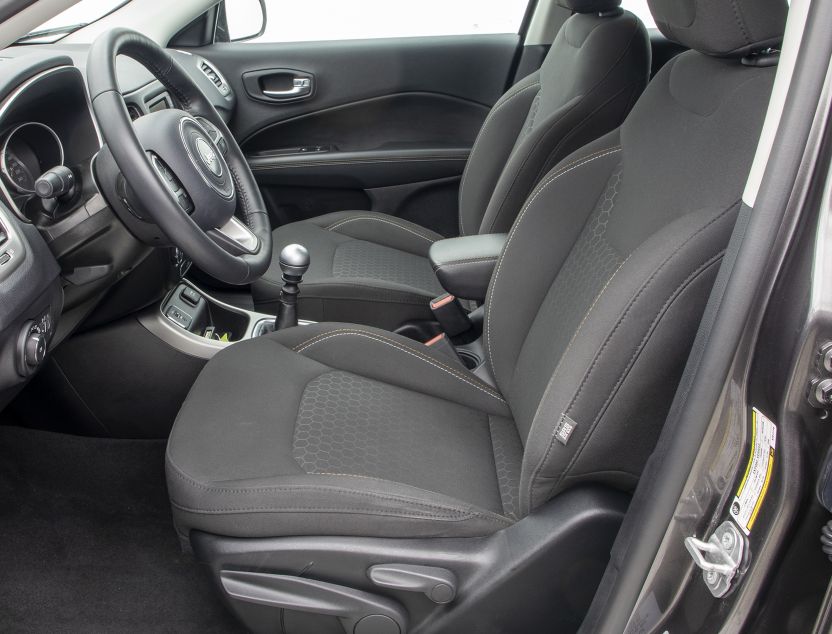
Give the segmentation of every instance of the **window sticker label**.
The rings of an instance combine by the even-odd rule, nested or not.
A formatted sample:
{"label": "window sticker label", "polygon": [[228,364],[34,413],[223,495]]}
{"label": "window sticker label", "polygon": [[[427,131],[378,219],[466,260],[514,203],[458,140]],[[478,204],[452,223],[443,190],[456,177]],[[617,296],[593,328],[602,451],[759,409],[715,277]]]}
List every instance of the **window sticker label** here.
{"label": "window sticker label", "polygon": [[736,495],[731,505],[730,514],[744,533],[749,535],[760,510],[768,489],[773,471],[777,429],[775,424],[757,409],[752,407],[752,422],[751,453],[741,482]]}

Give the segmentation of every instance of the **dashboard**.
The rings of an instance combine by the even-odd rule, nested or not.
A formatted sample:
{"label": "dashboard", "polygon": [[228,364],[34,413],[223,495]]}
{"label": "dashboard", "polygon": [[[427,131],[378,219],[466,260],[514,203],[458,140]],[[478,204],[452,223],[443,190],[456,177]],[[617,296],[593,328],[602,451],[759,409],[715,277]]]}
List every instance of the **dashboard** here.
{"label": "dashboard", "polygon": [[[94,161],[103,144],[90,107],[84,76],[87,45],[40,45],[12,47],[0,52],[0,298],[0,409],[9,397],[8,391],[26,380],[36,369],[48,345],[55,345],[81,322],[86,311],[154,250],[132,235],[103,197],[95,179]],[[136,61],[120,57],[117,61],[117,79],[130,117],[134,120],[154,111],[180,107],[164,86]],[[235,97],[224,78],[208,61],[184,51],[171,51],[227,121],[233,112]],[[172,270],[182,264],[171,258]]]}

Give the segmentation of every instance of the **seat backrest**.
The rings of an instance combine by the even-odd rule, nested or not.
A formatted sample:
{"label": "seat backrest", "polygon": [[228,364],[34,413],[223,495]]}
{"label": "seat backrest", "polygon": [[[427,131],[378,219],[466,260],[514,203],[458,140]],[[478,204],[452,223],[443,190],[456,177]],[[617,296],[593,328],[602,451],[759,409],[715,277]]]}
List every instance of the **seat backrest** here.
{"label": "seat backrest", "polygon": [[525,447],[519,495],[521,511],[525,514],[569,486],[585,481],[601,481],[623,488],[634,487],[664,421],[741,204],[741,196],[761,130],[776,68],[744,64],[739,56],[772,46],[782,36],[787,8],[786,0],[713,2],[706,0],[649,0],[666,35],[710,54],[692,50],[671,59],[649,85],[622,126],[571,155],[545,176],[529,197],[510,231],[486,298],[485,339],[488,363],[510,407]]}
{"label": "seat backrest", "polygon": [[508,230],[527,196],[539,179],[568,154],[617,127],[647,84],[650,66],[650,45],[646,30],[638,18],[619,8],[620,0],[556,0],[559,4],[576,12],[563,24],[539,70],[520,81],[498,100],[486,118],[475,142],[460,183],[459,200],[459,235],[504,232]]}

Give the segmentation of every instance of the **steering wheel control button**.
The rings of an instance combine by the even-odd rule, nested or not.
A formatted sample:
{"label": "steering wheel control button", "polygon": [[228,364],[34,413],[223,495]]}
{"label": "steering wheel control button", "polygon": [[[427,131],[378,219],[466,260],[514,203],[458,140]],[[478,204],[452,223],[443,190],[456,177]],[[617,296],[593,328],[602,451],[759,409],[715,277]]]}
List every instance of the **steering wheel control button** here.
{"label": "steering wheel control button", "polygon": [[187,213],[191,213],[194,209],[193,203],[188,196],[184,193],[180,193],[177,198],[180,207]]}
{"label": "steering wheel control button", "polygon": [[203,117],[196,117],[197,121],[204,129],[210,138],[216,145],[222,155],[227,154],[228,148],[226,140],[216,127],[209,121]]}
{"label": "steering wheel control button", "polygon": [[180,296],[183,300],[192,306],[196,306],[201,298],[200,294],[194,289],[190,287],[186,287],[181,290]]}
{"label": "steering wheel control button", "polygon": [[0,256],[0,266],[2,266],[8,263],[11,259],[11,254],[8,252],[6,252],[1,255]]}
{"label": "steering wheel control button", "polygon": [[192,322],[192,317],[177,307],[175,306],[170,306],[165,315],[172,321],[184,329],[188,329]]}

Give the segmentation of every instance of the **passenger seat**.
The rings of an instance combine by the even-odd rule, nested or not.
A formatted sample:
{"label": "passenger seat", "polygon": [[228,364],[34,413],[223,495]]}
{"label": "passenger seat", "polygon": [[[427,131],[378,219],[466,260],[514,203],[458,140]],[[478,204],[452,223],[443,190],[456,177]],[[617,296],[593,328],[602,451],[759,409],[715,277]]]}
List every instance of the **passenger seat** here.
{"label": "passenger seat", "polygon": [[[507,232],[525,199],[542,176],[567,155],[620,125],[648,82],[650,63],[650,45],[645,27],[636,16],[619,8],[620,0],[558,0],[558,4],[575,12],[561,27],[541,68],[514,85],[491,109],[474,144],[461,181],[459,195],[459,231],[461,235]],[[431,230],[384,213],[345,210],[280,227],[274,231],[274,255],[268,272],[251,287],[258,310],[276,313],[282,280],[277,255],[287,244],[302,243],[311,253],[311,266],[304,279],[299,306],[299,317],[316,321],[343,321],[393,329],[408,320],[432,318],[427,301],[443,292],[427,258],[431,243],[443,237]]]}

